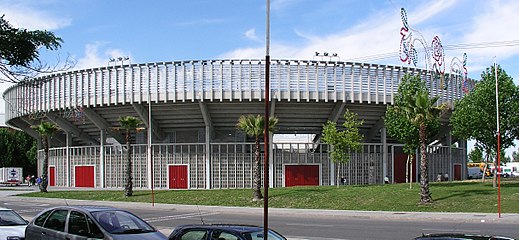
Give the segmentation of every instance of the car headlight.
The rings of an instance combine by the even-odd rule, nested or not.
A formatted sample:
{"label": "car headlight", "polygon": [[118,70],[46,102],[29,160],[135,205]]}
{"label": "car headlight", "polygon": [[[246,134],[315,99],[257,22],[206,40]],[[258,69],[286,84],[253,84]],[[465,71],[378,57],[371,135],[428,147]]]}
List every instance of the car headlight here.
{"label": "car headlight", "polygon": [[18,236],[7,236],[7,240],[19,240],[22,239]]}

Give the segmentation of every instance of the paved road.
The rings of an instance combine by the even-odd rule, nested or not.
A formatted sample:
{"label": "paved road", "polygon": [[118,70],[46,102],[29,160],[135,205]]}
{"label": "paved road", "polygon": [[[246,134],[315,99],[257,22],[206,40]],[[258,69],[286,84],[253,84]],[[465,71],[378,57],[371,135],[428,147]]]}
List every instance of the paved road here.
{"label": "paved road", "polygon": [[[352,211],[320,210],[269,209],[269,226],[291,239],[315,239],[329,240],[340,239],[351,240],[410,239],[425,232],[460,232],[482,234],[504,235],[519,238],[519,214],[502,214],[501,219],[495,214],[467,213],[425,213],[403,212],[374,212]],[[8,207],[14,209],[27,219],[30,219],[39,212],[48,207],[67,204],[72,205],[107,205],[123,208],[135,213],[168,235],[176,225],[191,223],[233,223],[262,225],[263,208],[253,208],[197,206],[166,204],[132,203],[50,199],[42,198],[29,198],[13,196],[20,191],[0,191],[0,206]]]}

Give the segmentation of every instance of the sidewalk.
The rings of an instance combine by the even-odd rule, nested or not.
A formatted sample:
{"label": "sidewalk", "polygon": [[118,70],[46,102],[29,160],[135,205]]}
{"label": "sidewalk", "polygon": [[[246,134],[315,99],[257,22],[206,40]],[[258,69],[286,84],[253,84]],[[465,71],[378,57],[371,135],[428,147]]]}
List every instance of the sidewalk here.
{"label": "sidewalk", "polygon": [[[497,213],[461,213],[439,212],[405,212],[383,211],[363,211],[341,210],[303,209],[269,208],[269,215],[274,216],[295,215],[315,218],[324,217],[370,219],[383,220],[418,221],[469,222],[486,222],[515,224],[519,224],[519,214],[502,213],[500,218]],[[174,208],[197,212],[199,211],[214,212],[230,212],[238,214],[263,214],[263,208],[238,207],[205,206],[169,204],[155,203],[153,207],[159,209],[169,209]],[[12,196],[27,191],[38,191],[37,187],[18,186],[20,187],[0,187],[0,198],[8,197],[12,199],[18,198],[27,199],[24,197]],[[66,203],[73,205],[84,205],[89,204],[114,206],[120,204],[119,202],[83,200],[68,200],[67,198]],[[125,202],[125,207],[132,209],[141,209],[147,207],[152,207],[152,203],[147,203]],[[38,201],[45,203],[65,203],[63,199],[43,198],[38,198]],[[52,187],[48,190],[94,190],[90,188],[60,188]],[[103,189],[94,189],[101,191]]]}

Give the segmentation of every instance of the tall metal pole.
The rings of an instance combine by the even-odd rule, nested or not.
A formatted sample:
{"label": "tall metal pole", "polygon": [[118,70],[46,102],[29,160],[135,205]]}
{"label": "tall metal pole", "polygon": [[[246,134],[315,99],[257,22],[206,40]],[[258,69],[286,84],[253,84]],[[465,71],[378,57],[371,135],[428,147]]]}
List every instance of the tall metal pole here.
{"label": "tall metal pole", "polygon": [[501,172],[500,161],[500,124],[499,109],[499,105],[498,84],[497,66],[495,58],[495,56],[494,59],[494,70],[495,74],[496,98],[496,111],[497,131],[497,163],[496,170],[498,185],[498,217],[501,218],[501,201],[500,182],[500,176],[502,175],[498,174]]}
{"label": "tall metal pole", "polygon": [[264,235],[263,239],[268,240],[268,200],[269,178],[269,117],[270,87],[270,58],[269,54],[270,50],[270,0],[266,0],[266,38],[265,77],[265,108],[264,131],[264,190]]}

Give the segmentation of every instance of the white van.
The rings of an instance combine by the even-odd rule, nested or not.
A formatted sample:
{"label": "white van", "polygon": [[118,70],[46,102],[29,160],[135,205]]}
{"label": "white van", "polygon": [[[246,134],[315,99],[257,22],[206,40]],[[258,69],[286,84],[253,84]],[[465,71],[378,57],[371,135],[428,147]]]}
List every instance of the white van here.
{"label": "white van", "polygon": [[469,179],[475,179],[482,178],[483,176],[482,169],[481,171],[480,167],[468,167],[468,172],[467,170],[468,178]]}

